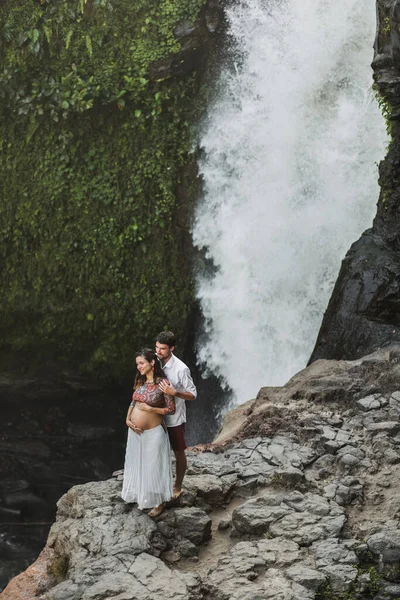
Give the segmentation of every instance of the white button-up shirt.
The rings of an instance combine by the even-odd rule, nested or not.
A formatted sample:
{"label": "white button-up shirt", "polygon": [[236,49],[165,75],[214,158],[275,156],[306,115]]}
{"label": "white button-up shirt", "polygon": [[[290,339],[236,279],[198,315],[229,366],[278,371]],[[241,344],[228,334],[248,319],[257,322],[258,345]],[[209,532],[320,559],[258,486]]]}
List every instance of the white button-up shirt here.
{"label": "white button-up shirt", "polygon": [[[177,391],[182,392],[189,392],[197,398],[197,391],[191,376],[190,371],[186,364],[174,355],[172,354],[167,363],[163,366],[163,370],[166,377]],[[186,422],[186,409],[185,400],[179,397],[175,397],[176,410],[174,415],[165,415],[165,422],[167,427],[174,427]]]}

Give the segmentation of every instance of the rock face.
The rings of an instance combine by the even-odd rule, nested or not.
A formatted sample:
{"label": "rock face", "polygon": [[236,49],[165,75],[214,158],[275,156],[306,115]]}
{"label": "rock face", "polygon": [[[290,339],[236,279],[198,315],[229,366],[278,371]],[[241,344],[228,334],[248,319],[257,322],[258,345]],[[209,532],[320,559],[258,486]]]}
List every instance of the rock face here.
{"label": "rock face", "polygon": [[[120,499],[122,472],[115,473],[112,479],[73,487],[59,500],[56,524],[51,529],[46,548],[33,566],[12,581],[0,596],[2,600],[127,600],[217,600],[398,599],[400,591],[400,509],[400,385],[398,367],[400,346],[351,362],[319,361],[296,376],[283,388],[263,388],[256,399],[243,410],[241,429],[237,410],[233,423],[236,428],[236,438],[188,451],[189,464],[180,505],[171,505],[155,520]],[[227,416],[226,426],[233,422]]]}
{"label": "rock face", "polygon": [[357,358],[387,344],[400,341],[399,317],[400,299],[399,295],[400,273],[399,245],[400,241],[399,215],[400,131],[399,125],[400,111],[400,7],[398,0],[377,0],[378,22],[373,65],[376,88],[380,95],[392,139],[386,158],[380,165],[379,172],[381,189],[377,210],[372,229],[365,232],[358,241],[353,244],[345,258],[322,324],[310,363],[320,358],[351,359]]}

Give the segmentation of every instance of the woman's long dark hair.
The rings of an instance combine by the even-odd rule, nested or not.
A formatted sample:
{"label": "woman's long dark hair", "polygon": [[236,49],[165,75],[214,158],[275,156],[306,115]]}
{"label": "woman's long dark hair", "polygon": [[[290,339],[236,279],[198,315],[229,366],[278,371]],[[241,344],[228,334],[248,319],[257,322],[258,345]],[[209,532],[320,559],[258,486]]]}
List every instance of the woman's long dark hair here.
{"label": "woman's long dark hair", "polygon": [[[150,363],[154,360],[154,381],[157,383],[165,377],[164,373],[161,367],[160,363],[154,350],[148,348],[144,348],[135,354],[135,358],[142,357]],[[145,383],[147,379],[145,375],[141,375],[137,369],[136,376],[134,385],[134,389],[136,389]]]}

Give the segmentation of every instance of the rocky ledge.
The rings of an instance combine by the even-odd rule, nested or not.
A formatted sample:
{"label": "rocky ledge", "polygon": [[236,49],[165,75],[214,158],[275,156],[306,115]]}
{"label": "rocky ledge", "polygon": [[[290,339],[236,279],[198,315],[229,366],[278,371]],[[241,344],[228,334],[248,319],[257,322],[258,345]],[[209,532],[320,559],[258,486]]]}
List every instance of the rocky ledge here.
{"label": "rocky ledge", "polygon": [[0,596],[2,600],[169,600],[259,600],[349,599],[399,600],[400,592],[400,347],[392,347],[355,361],[319,361],[303,371],[282,388],[263,388],[256,399],[228,414],[216,444],[191,449],[181,505],[168,507],[156,521],[120,499],[121,472],[109,480],[72,487],[59,501],[57,519],[50,532],[47,544],[37,561],[25,573],[14,579]]}

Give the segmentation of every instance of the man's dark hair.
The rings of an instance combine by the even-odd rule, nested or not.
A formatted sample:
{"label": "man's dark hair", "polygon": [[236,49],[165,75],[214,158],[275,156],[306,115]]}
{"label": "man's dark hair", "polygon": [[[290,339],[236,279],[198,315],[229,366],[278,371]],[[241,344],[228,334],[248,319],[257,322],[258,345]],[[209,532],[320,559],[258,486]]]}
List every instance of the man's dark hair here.
{"label": "man's dark hair", "polygon": [[163,331],[158,334],[156,341],[157,343],[169,345],[167,346],[171,347],[176,346],[176,337],[174,333],[170,331]]}

